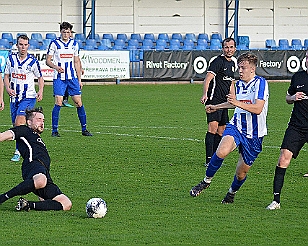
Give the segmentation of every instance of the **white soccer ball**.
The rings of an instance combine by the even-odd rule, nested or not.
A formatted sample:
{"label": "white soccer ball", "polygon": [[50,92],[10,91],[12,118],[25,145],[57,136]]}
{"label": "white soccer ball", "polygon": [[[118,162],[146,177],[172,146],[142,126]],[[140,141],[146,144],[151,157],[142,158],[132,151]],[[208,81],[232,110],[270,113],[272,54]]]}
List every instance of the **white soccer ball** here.
{"label": "white soccer ball", "polygon": [[93,218],[102,218],[106,215],[107,211],[107,205],[105,201],[101,198],[91,198],[86,204],[86,212],[88,216],[88,217]]}

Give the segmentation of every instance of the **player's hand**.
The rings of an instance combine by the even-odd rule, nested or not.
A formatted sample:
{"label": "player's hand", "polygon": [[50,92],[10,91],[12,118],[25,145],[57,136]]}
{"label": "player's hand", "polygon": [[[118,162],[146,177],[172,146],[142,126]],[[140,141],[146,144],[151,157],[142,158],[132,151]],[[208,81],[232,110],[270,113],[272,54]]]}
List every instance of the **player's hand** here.
{"label": "player's hand", "polygon": [[304,99],[308,99],[308,98],[304,92],[297,92],[295,95],[295,101],[299,101]]}
{"label": "player's hand", "polygon": [[236,100],[236,96],[233,94],[228,94],[227,97],[227,102],[231,104],[231,105],[238,106],[235,104],[239,101]]}
{"label": "player's hand", "polygon": [[64,73],[64,69],[63,68],[58,66],[57,68],[56,66],[56,71],[59,73]]}
{"label": "player's hand", "polygon": [[13,90],[9,88],[7,91],[8,95],[12,97],[15,97],[16,96],[16,92]]}
{"label": "player's hand", "polygon": [[217,107],[214,105],[206,105],[205,109],[207,113],[212,113],[216,111],[217,111]]}
{"label": "player's hand", "polygon": [[42,100],[43,98],[43,93],[39,91],[40,92],[38,92],[36,97],[38,102]]}
{"label": "player's hand", "polygon": [[83,85],[81,81],[79,81],[80,89],[84,88],[83,87]]}
{"label": "player's hand", "polygon": [[4,101],[0,102],[0,110],[1,112],[4,108]]}
{"label": "player's hand", "polygon": [[200,100],[201,103],[204,104],[205,104],[208,98],[207,95],[203,95]]}

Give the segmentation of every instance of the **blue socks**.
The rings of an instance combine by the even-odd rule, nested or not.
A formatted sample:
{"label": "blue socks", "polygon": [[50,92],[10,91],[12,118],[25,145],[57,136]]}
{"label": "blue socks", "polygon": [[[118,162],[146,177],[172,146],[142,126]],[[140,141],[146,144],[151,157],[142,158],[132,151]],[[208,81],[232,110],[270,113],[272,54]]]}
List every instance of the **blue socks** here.
{"label": "blue socks", "polygon": [[209,177],[213,177],[217,171],[221,166],[222,164],[224,159],[220,158],[216,155],[216,151],[210,160],[208,167],[206,171],[206,176]]}
{"label": "blue socks", "polygon": [[86,115],[85,110],[83,104],[81,107],[77,107],[77,112],[79,120],[81,125],[82,131],[86,130]]}
{"label": "blue socks", "polygon": [[234,192],[238,191],[245,181],[247,177],[246,175],[245,178],[243,180],[239,181],[236,176],[237,175],[234,175],[234,179],[231,185],[232,193],[236,193]]}
{"label": "blue socks", "polygon": [[58,130],[59,115],[61,107],[61,106],[55,104],[53,109],[52,112],[52,132],[57,132]]}

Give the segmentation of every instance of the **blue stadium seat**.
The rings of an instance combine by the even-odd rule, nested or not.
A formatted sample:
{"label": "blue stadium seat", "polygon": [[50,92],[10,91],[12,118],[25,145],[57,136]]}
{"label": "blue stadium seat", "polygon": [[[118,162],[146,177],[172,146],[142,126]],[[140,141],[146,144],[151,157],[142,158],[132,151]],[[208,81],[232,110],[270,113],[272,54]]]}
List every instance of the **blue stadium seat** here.
{"label": "blue stadium seat", "polygon": [[178,39],[171,39],[170,42],[169,46],[172,46],[172,49],[176,49],[176,46],[178,46],[178,48],[181,48],[181,41]]}
{"label": "blue stadium seat", "polygon": [[24,35],[28,36],[27,33],[17,33],[16,36],[17,39],[20,35]]}
{"label": "blue stadium seat", "polygon": [[11,46],[10,43],[8,39],[0,39],[0,44],[2,47],[2,48],[6,49],[10,49]]}
{"label": "blue stadium seat", "polygon": [[32,33],[30,38],[32,39],[36,39],[41,45],[43,42],[43,38],[41,33]]}
{"label": "blue stadium seat", "polygon": [[97,40],[95,39],[86,39],[85,44],[87,47],[89,45],[95,47],[93,48],[97,48],[98,44],[97,46]]}
{"label": "blue stadium seat", "polygon": [[193,40],[194,44],[195,43],[197,42],[196,35],[193,33],[186,33],[185,36],[184,41],[185,39],[189,39]]}
{"label": "blue stadium seat", "polygon": [[219,39],[221,43],[222,41],[222,35],[219,33],[214,33],[211,35],[211,39]]}
{"label": "blue stadium seat", "polygon": [[57,35],[54,33],[48,32],[50,33],[46,33],[45,35],[45,39],[51,39],[52,40],[57,38]]}
{"label": "blue stadium seat", "polygon": [[237,44],[243,46],[244,44],[247,48],[248,49],[249,49],[250,43],[250,41],[249,36],[238,36],[238,40]]}
{"label": "blue stadium seat", "polygon": [[278,48],[276,44],[276,41],[273,39],[266,39],[265,44],[265,48],[272,50],[276,50]]}
{"label": "blue stadium seat", "polygon": [[31,49],[39,49],[41,45],[40,45],[38,40],[36,39],[29,39],[29,45],[34,47],[31,47]]}
{"label": "blue stadium seat", "polygon": [[302,50],[303,48],[302,43],[300,39],[292,39],[291,42],[291,48],[294,50]]}
{"label": "blue stadium seat", "polygon": [[95,50],[95,47],[92,45],[86,45],[82,48],[85,50]]}
{"label": "blue stadium seat", "polygon": [[181,33],[174,33],[171,35],[171,39],[177,39],[182,43],[183,42],[183,38]]}
{"label": "blue stadium seat", "polygon": [[85,44],[82,40],[75,39],[79,46],[79,49],[84,49],[82,48],[86,45]]}
{"label": "blue stadium seat", "polygon": [[129,39],[128,42],[128,46],[136,46],[138,49],[139,45],[139,41],[136,39]]}
{"label": "blue stadium seat", "polygon": [[194,49],[195,43],[193,40],[194,39],[186,38],[183,40],[183,45],[182,49],[185,50],[190,50]]}
{"label": "blue stadium seat", "polygon": [[152,42],[155,42],[155,37],[153,33],[145,33],[144,36],[143,40],[148,39],[152,40]]}
{"label": "blue stadium seat", "polygon": [[167,40],[165,41],[169,42],[169,35],[166,33],[159,33],[158,35],[158,39]]}
{"label": "blue stadium seat", "polygon": [[43,45],[47,46],[48,47],[52,40],[53,39],[43,39]]}
{"label": "blue stadium seat", "polygon": [[104,46],[102,47],[100,48],[106,47],[107,49],[111,49],[112,48],[112,44],[110,39],[102,39],[101,41],[101,45],[98,46],[99,49],[100,46]]}
{"label": "blue stadium seat", "polygon": [[181,48],[181,46],[174,44],[170,44],[168,48],[170,49],[168,50],[180,50]]}
{"label": "blue stadium seat", "polygon": [[154,44],[152,39],[144,39],[142,43],[142,46],[146,47],[150,47],[153,48]]}
{"label": "blue stadium seat", "polygon": [[307,50],[308,48],[308,39],[304,39],[304,41],[303,48]]}
{"label": "blue stadium seat", "polygon": [[113,49],[117,50],[121,50],[126,48],[126,44],[125,40],[121,39],[116,39],[114,42],[114,44]]}
{"label": "blue stadium seat", "polygon": [[236,48],[238,50],[248,50],[248,47],[244,44],[238,44]]}
{"label": "blue stadium seat", "polygon": [[128,38],[126,34],[124,33],[118,33],[117,35],[117,39],[121,39],[125,41],[126,42],[128,42]]}
{"label": "blue stadium seat", "polygon": [[222,48],[222,44],[220,40],[219,39],[215,39],[215,37],[213,40],[213,37],[210,41],[210,49],[217,49],[217,46],[220,47],[218,49],[221,49]]}
{"label": "blue stadium seat", "polygon": [[201,39],[201,38],[197,40],[197,44],[196,49],[199,50],[205,50],[209,48],[208,45],[208,43],[206,39]]}
{"label": "blue stadium seat", "polygon": [[290,48],[288,39],[279,39],[278,44],[278,49],[281,50],[288,50]]}
{"label": "blue stadium seat", "polygon": [[155,49],[157,49],[158,46],[161,50],[161,48],[165,49],[167,46],[167,40],[165,39],[158,39],[157,38],[156,43]]}
{"label": "blue stadium seat", "polygon": [[85,42],[86,38],[84,34],[82,33],[75,33],[74,39],[75,38],[76,40],[80,40],[84,42]]}
{"label": "blue stadium seat", "polygon": [[132,33],[130,37],[130,39],[133,39],[138,40],[139,43],[142,43],[142,39],[140,34],[138,33]]}
{"label": "blue stadium seat", "polygon": [[3,33],[2,34],[1,38],[3,39],[7,39],[12,46],[14,41],[12,33],[9,33],[5,32]]}
{"label": "blue stadium seat", "polygon": [[113,34],[109,33],[105,33],[102,35],[102,39],[109,39],[111,42],[112,44],[114,41],[114,39]]}
{"label": "blue stadium seat", "polygon": [[198,39],[203,39],[207,40],[208,44],[210,41],[210,40],[207,33],[199,33],[198,35]]}

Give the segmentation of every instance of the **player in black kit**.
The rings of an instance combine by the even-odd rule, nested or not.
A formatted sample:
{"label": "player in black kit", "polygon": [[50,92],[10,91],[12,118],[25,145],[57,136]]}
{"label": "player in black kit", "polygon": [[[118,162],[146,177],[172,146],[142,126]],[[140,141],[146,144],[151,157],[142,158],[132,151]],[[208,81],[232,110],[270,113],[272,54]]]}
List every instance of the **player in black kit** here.
{"label": "player in black kit", "polygon": [[[304,71],[297,72],[292,76],[291,83],[288,89],[286,97],[286,102],[289,104],[294,104],[290,120],[289,121],[288,126],[285,132],[284,138],[281,146],[280,155],[277,166],[276,165],[273,187],[274,198],[272,203],[266,207],[270,210],[280,209],[280,196],[284,181],[286,170],[289,165],[292,158],[296,159],[298,155],[304,144],[308,142],[308,70]],[[306,67],[308,67],[308,50],[306,53]]]}
{"label": "player in black kit", "polygon": [[[225,38],[222,43],[222,48],[223,54],[217,57],[213,60],[208,68],[206,76],[204,80],[203,95],[200,100],[202,104],[207,105],[216,105],[227,101],[227,95],[231,93],[234,94],[234,74],[236,67],[235,63],[232,58],[236,50],[236,41],[232,38]],[[229,122],[228,109],[224,109],[211,113],[207,113],[207,117],[208,129],[205,138],[205,144],[206,156],[205,165],[207,166],[212,156],[215,152],[221,139],[222,135],[227,123]]]}
{"label": "player in black kit", "polygon": [[34,202],[28,201],[21,197],[15,209],[19,211],[22,210],[28,211],[32,209],[35,210],[70,210],[72,205],[70,199],[65,195],[61,191],[57,185],[53,183],[50,174],[50,157],[47,149],[40,135],[44,129],[44,115],[41,108],[31,109],[26,111],[26,121],[27,125],[16,126],[4,132],[0,133],[0,142],[7,140],[16,140],[19,145],[19,150],[23,158],[22,169],[22,176],[24,181],[19,184],[7,192],[0,195],[0,204],[11,198],[18,196],[25,195],[32,192],[38,196],[40,201]]}

